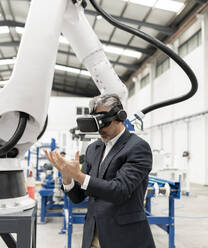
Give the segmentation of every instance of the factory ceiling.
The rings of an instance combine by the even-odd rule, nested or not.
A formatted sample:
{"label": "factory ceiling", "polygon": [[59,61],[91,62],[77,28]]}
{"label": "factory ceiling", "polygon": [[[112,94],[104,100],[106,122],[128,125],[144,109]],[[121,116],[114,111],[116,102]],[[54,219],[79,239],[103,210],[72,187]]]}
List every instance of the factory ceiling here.
{"label": "factory ceiling", "polygon": [[[208,2],[207,0],[112,0],[97,0],[97,3],[108,13],[123,23],[140,30],[164,42],[168,40],[184,23],[188,19],[200,8]],[[156,52],[156,48],[144,41],[109,24],[96,12],[89,2],[85,11],[86,17],[104,46],[106,54],[116,72],[124,83],[127,83],[131,77],[144,63],[151,56]],[[16,57],[23,32],[27,15],[29,10],[30,0],[0,0],[0,79],[2,86],[10,78],[13,68],[15,56]],[[100,94],[89,75],[81,72],[86,70],[82,64],[78,60],[67,41],[61,36],[59,41],[59,45],[53,82],[53,90],[79,96],[85,96],[90,97]]]}

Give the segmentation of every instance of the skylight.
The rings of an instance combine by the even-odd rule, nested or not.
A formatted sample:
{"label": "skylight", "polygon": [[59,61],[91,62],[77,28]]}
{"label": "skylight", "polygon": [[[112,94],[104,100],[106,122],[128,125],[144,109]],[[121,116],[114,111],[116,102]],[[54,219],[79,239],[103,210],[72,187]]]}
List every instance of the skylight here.
{"label": "skylight", "polygon": [[16,59],[14,58],[12,59],[0,59],[0,65],[7,65],[14,64]]}
{"label": "skylight", "polygon": [[133,50],[120,48],[121,47],[111,46],[103,45],[104,51],[108,53],[116,54],[124,56],[133,57],[138,59],[140,58],[142,54],[139,52]]}
{"label": "skylight", "polygon": [[161,9],[169,11],[178,13],[184,7],[184,3],[173,0],[124,0],[122,1],[128,2],[145,6]]}
{"label": "skylight", "polygon": [[8,26],[1,26],[0,29],[0,34],[6,34],[10,32]]}
{"label": "skylight", "polygon": [[91,77],[91,75],[88,71],[84,70],[81,70],[77,68],[74,68],[60,65],[56,65],[55,68],[57,70],[59,70],[69,72],[75,74],[80,74],[82,75]]}

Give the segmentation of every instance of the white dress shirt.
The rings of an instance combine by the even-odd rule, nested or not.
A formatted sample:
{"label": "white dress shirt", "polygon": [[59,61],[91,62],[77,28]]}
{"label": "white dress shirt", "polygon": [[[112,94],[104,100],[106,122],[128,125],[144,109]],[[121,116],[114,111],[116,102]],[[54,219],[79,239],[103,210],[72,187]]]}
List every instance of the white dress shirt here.
{"label": "white dress shirt", "polygon": [[[108,154],[117,141],[124,132],[125,131],[125,127],[119,134],[112,139],[106,142],[105,143],[106,146],[105,149],[101,162],[102,164],[102,162]],[[85,179],[82,185],[81,186],[82,189],[86,190],[88,186],[90,180],[90,176],[88,175],[86,175]],[[73,178],[71,184],[65,185],[63,183],[64,191],[66,192],[70,191],[74,186],[74,181]]]}

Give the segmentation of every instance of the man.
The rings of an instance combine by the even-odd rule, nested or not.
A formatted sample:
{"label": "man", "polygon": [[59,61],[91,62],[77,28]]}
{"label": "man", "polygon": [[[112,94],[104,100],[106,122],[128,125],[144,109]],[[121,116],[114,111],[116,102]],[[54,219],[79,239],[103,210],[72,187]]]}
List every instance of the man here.
{"label": "man", "polygon": [[[66,161],[56,152],[49,152],[45,151],[48,158],[62,174],[63,178],[63,185],[66,193],[74,203],[78,203],[84,200],[86,196],[89,196],[88,205],[88,210],[85,221],[82,248],[155,248],[149,225],[145,214],[143,205],[145,192],[148,184],[148,175],[152,166],[152,154],[149,145],[142,139],[134,134],[130,134],[125,128],[123,122],[116,118],[99,130],[101,139],[89,145],[86,152],[85,161],[80,172],[79,155],[77,152],[73,162]],[[94,115],[108,113],[114,109],[121,110],[122,106],[118,96],[113,94],[95,97],[89,104]]]}

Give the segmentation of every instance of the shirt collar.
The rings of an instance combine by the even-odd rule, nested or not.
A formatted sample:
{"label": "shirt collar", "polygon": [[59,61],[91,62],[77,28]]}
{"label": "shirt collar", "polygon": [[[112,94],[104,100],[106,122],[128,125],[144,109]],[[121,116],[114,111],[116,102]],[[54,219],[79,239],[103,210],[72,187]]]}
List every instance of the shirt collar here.
{"label": "shirt collar", "polygon": [[114,146],[114,145],[120,137],[125,131],[125,127],[119,134],[107,142],[105,142],[106,147],[107,145]]}

